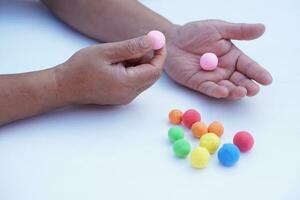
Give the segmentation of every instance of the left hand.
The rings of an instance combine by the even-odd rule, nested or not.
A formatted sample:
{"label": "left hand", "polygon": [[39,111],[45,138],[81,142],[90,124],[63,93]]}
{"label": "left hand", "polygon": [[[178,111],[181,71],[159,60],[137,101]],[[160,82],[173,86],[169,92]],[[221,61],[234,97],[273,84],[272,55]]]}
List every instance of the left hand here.
{"label": "left hand", "polygon": [[[80,50],[73,55],[64,63],[53,69],[54,75],[56,82],[56,94],[64,103],[64,105],[81,104],[116,105],[128,104],[138,95],[151,86],[157,81],[161,74],[164,62],[167,55],[165,47],[161,49],[153,51],[152,40],[148,35],[139,37],[124,41],[94,45]],[[147,55],[151,52],[152,56]]]}
{"label": "left hand", "polygon": [[[212,97],[229,99],[234,100],[240,99],[245,96],[255,96],[259,91],[259,84],[266,85],[270,84],[272,80],[270,73],[253,60],[246,55],[231,42],[231,39],[238,40],[250,40],[258,38],[264,33],[265,29],[264,25],[260,24],[238,24],[230,23],[218,20],[209,20],[189,23],[183,26],[176,26],[169,36],[167,45],[168,55],[166,62],[166,72],[178,83]],[[218,68],[213,71],[205,71],[200,69],[199,62],[200,56],[207,52],[214,52],[219,58]]]}

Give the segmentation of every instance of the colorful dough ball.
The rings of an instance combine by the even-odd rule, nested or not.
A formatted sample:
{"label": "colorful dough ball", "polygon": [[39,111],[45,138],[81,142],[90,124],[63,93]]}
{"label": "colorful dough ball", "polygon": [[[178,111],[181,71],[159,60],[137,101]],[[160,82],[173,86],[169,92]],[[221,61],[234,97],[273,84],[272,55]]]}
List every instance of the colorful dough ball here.
{"label": "colorful dough ball", "polygon": [[240,152],[238,148],[238,147],[233,144],[227,143],[222,146],[218,152],[218,158],[220,163],[224,166],[230,167],[231,166],[235,165],[238,161],[240,157]]}
{"label": "colorful dough ball", "polygon": [[200,139],[200,146],[206,148],[210,154],[214,154],[217,150],[219,148],[221,141],[220,143],[220,139],[216,134],[212,133],[206,133],[208,134],[204,134]]}
{"label": "colorful dough ball", "polygon": [[224,128],[222,124],[223,123],[217,122],[219,121],[215,121],[211,123],[208,127],[208,132],[213,133],[214,133],[218,136],[220,137],[222,136],[224,132]]}
{"label": "colorful dough ball", "polygon": [[171,127],[168,132],[168,137],[171,143],[172,141],[172,143],[180,139],[184,138],[184,132],[183,128],[178,126],[173,126],[175,127]]}
{"label": "colorful dough ball", "polygon": [[192,131],[193,136],[197,137],[198,138],[199,138],[208,132],[208,128],[206,124],[203,122],[197,122],[193,124],[191,129]]}
{"label": "colorful dough ball", "polygon": [[200,65],[202,69],[207,71],[211,71],[216,69],[218,64],[218,57],[213,53],[206,53],[202,55],[200,59]]}
{"label": "colorful dough ball", "polygon": [[181,124],[183,114],[182,111],[181,111],[177,109],[174,109],[170,111],[168,117],[169,115],[169,121],[173,124]]}
{"label": "colorful dough ball", "polygon": [[180,139],[176,141],[173,145],[173,150],[176,156],[181,158],[185,158],[190,152],[191,148],[191,145],[184,139]]}
{"label": "colorful dough ball", "polygon": [[205,168],[209,163],[210,159],[210,155],[206,148],[201,147],[197,147],[193,149],[190,156],[190,160],[192,167],[199,169]]}
{"label": "colorful dough ball", "polygon": [[155,50],[156,50],[160,49],[164,47],[166,42],[166,39],[163,33],[159,31],[155,30],[151,31],[147,34],[147,35],[151,37],[153,48]]}
{"label": "colorful dough ball", "polygon": [[233,139],[233,143],[238,147],[241,152],[247,152],[251,150],[254,144],[254,139],[250,133],[245,131],[241,131],[237,133],[236,133]]}
{"label": "colorful dough ball", "polygon": [[189,128],[191,128],[194,123],[200,121],[201,121],[201,116],[199,112],[193,109],[188,109],[190,110],[185,111],[183,115],[182,121],[185,126]]}

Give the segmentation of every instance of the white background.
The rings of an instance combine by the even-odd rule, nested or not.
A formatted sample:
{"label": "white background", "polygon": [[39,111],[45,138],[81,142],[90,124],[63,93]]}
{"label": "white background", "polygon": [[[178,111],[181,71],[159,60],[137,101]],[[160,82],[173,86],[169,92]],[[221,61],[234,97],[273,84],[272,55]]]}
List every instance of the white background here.
{"label": "white background", "polygon": [[[274,78],[274,84],[263,88],[258,96],[235,102],[215,100],[208,98],[177,85],[165,75],[155,85],[140,96],[130,105],[122,107],[104,107],[88,106],[64,109],[8,125],[0,128],[0,200],[23,200],[136,199],[240,199],[293,200],[300,199],[300,129],[299,121],[300,83],[300,41],[300,4],[298,0],[287,0],[283,1],[269,0],[263,1],[219,0],[175,0],[171,1],[145,0],[143,2],[175,23],[182,24],[189,21],[212,18],[217,18],[237,22],[264,22],[268,28],[263,38],[250,42],[237,42],[238,46],[264,66],[270,70]],[[29,1],[16,1],[0,0],[0,73],[14,73],[48,68],[64,61],[80,48],[96,43],[73,31],[53,17],[41,3]],[[168,111],[173,108],[187,109],[195,108],[201,111],[204,121],[208,123],[214,120],[223,121],[226,131],[221,142],[231,142],[234,133],[239,130],[247,130],[253,133],[256,143],[252,152],[242,155],[240,161],[235,167],[225,168],[219,165],[216,156],[213,157],[209,167],[203,170],[195,170],[191,168],[187,159],[178,159],[173,156],[171,146],[167,140],[167,130],[171,126],[167,121]],[[196,147],[198,141],[190,136],[190,132],[186,131],[187,137]]]}

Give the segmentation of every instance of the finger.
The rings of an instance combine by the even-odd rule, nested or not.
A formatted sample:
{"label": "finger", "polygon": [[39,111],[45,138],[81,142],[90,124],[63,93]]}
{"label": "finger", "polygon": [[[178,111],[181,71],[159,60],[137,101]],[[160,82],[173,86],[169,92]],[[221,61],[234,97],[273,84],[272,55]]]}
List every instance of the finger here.
{"label": "finger", "polygon": [[133,60],[141,57],[145,55],[150,51],[152,50],[152,41],[150,37],[146,35],[140,37],[124,41],[112,43],[107,43],[102,47],[104,50],[104,55],[107,60],[112,63],[115,63],[124,61],[129,60]]}
{"label": "finger", "polygon": [[150,84],[146,84],[142,87],[137,89],[136,92],[138,94],[142,93],[143,92],[152,86],[154,83],[148,83]]}
{"label": "finger", "polygon": [[215,25],[222,36],[222,37],[226,39],[245,40],[250,40],[255,39],[261,36],[265,31],[265,27],[264,25],[259,23],[257,24],[236,23],[231,23],[224,21],[222,21],[218,20],[215,24]]}
{"label": "finger", "polygon": [[148,54],[146,55],[145,55],[142,57],[134,59],[124,61],[123,64],[127,67],[134,66],[142,64],[146,64],[150,62],[150,61],[153,56],[151,56]]}
{"label": "finger", "polygon": [[198,91],[211,97],[220,98],[226,98],[228,96],[229,92],[229,91],[226,87],[222,86],[219,85],[211,81],[206,81],[202,83],[201,83],[198,88],[192,88],[195,89]]}
{"label": "finger", "polygon": [[257,82],[263,85],[268,85],[272,83],[272,77],[270,73],[256,62],[243,53],[241,51],[241,53],[237,60],[236,67],[237,70],[248,77],[248,78],[253,79]]}
{"label": "finger", "polygon": [[234,85],[233,83],[227,80],[223,80],[219,82],[218,85],[223,86],[227,88],[229,92],[229,94],[227,98],[227,99],[234,100],[238,100],[242,98],[247,95],[247,90],[243,87]]}
{"label": "finger", "polygon": [[247,96],[252,96],[256,95],[259,91],[260,89],[259,85],[254,82],[247,77],[241,73],[236,71],[236,72],[233,73],[230,78],[230,81],[234,83],[235,85],[245,87],[247,91]]}
{"label": "finger", "polygon": [[153,57],[149,62],[149,64],[143,64],[136,66],[126,68],[127,74],[129,78],[134,84],[136,88],[142,88],[148,85],[150,86],[159,78],[161,74],[163,69],[163,65],[166,58],[166,49],[165,47],[161,49],[154,52],[154,56]]}
{"label": "finger", "polygon": [[140,66],[126,68],[127,74],[129,80],[132,84],[135,89],[136,87],[136,90],[140,90],[142,88],[146,87],[148,88],[158,80],[162,72],[162,69],[160,68],[154,67],[149,64],[141,64],[143,65],[138,65]]}
{"label": "finger", "polygon": [[149,63],[154,66],[159,68],[163,68],[163,66],[167,56],[167,52],[166,47],[164,47],[162,48],[154,51],[153,57],[150,61]]}

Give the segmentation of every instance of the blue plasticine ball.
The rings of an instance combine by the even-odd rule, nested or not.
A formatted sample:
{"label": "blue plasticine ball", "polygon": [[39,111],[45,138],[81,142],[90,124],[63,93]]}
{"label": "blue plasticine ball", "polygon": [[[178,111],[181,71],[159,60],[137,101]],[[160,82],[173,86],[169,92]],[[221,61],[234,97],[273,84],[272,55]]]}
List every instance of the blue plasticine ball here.
{"label": "blue plasticine ball", "polygon": [[229,167],[234,165],[236,164],[240,157],[240,151],[236,145],[229,143],[227,143],[222,146],[218,152],[218,158],[220,162],[223,166],[225,166]]}

